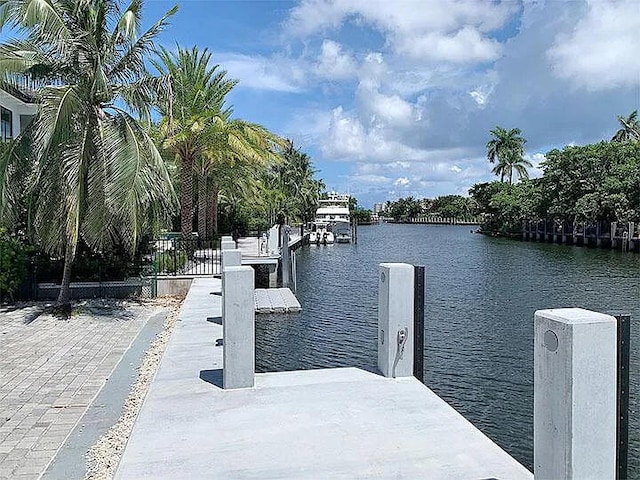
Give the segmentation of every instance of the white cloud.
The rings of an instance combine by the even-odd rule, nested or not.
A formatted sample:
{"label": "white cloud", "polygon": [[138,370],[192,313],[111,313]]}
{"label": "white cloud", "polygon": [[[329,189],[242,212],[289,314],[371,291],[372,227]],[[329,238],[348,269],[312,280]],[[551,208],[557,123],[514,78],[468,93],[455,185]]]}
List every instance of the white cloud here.
{"label": "white cloud", "polygon": [[422,0],[419,4],[414,0],[379,1],[363,0],[304,0],[292,10],[286,24],[292,35],[307,36],[332,29],[337,30],[348,21],[358,25],[371,27],[384,34],[397,52],[421,59],[457,62],[481,62],[496,59],[500,52],[500,45],[485,34],[501,27],[518,8],[513,2],[498,3],[475,0],[462,0],[455,2],[443,2],[439,0]]}
{"label": "white cloud", "polygon": [[356,174],[351,176],[350,175],[350,180],[359,184],[374,185],[383,185],[390,184],[393,180],[389,177],[381,175],[367,174]]}
{"label": "white cloud", "polygon": [[620,0],[609,2],[591,0],[589,4],[588,12],[575,26],[570,33],[562,33],[557,36],[554,44],[547,52],[556,76],[570,80],[576,85],[591,90],[603,90],[614,89],[624,86],[633,86],[640,85],[640,55],[638,49],[640,42],[640,2],[636,0]]}
{"label": "white cloud", "polygon": [[285,92],[298,92],[302,91],[306,78],[304,65],[285,58],[275,56],[271,57],[255,56],[231,53],[217,54],[215,60],[221,63],[228,72],[228,77],[240,79],[239,87]]}
{"label": "white cloud", "polygon": [[352,57],[348,54],[343,53],[342,47],[339,43],[329,40],[324,40],[321,47],[321,51],[315,69],[317,75],[324,78],[333,79],[345,79],[354,75],[356,71],[356,64]]}
{"label": "white cloud", "polygon": [[530,155],[525,155],[524,158],[532,163],[533,167],[532,168],[528,168],[529,178],[539,178],[543,176],[543,171],[541,167],[541,163],[546,159],[545,155],[541,153],[537,153]]}
{"label": "white cloud", "polygon": [[400,177],[396,179],[393,184],[395,186],[407,186],[412,182],[406,177]]}
{"label": "white cloud", "polygon": [[449,169],[451,172],[458,173],[462,172],[462,170],[459,166],[455,165],[454,165],[449,168]]}
{"label": "white cloud", "polygon": [[435,61],[447,61],[456,63],[475,62],[486,62],[496,60],[501,55],[501,46],[497,41],[484,37],[476,28],[466,26],[452,34],[443,34],[439,32],[430,32],[416,38],[406,37],[401,37],[397,42],[398,51],[419,59],[429,59]]}

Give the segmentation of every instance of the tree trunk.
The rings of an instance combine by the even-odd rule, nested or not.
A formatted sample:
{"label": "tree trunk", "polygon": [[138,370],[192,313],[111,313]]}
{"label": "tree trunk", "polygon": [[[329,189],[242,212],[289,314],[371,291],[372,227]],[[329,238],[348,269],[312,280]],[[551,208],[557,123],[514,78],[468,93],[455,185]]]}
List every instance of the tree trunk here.
{"label": "tree trunk", "polygon": [[218,234],[218,199],[219,189],[212,185],[210,196],[211,201],[210,220],[212,231],[212,236]]}
{"label": "tree trunk", "polygon": [[206,198],[206,214],[207,218],[206,225],[206,234],[208,239],[212,239],[214,234],[213,221],[213,215],[214,217],[213,208],[213,198],[211,193],[212,187],[211,183],[209,183],[208,188],[208,194]]}
{"label": "tree trunk", "polygon": [[65,255],[62,281],[58,298],[54,307],[54,310],[58,313],[68,316],[71,314],[70,291],[71,269],[75,256],[76,244],[73,240],[68,239],[65,251]]}
{"label": "tree trunk", "polygon": [[187,154],[182,157],[181,182],[181,231],[182,237],[186,239],[191,238],[192,230],[193,206],[193,159],[190,154]]}
{"label": "tree trunk", "polygon": [[200,239],[207,238],[207,178],[203,175],[198,173],[198,234]]}

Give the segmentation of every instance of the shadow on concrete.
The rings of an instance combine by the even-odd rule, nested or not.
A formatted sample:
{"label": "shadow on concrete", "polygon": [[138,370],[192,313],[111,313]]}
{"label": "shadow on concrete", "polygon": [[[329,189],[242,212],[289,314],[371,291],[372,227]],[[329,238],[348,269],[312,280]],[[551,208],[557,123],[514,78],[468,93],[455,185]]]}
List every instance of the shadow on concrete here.
{"label": "shadow on concrete", "polygon": [[219,325],[222,325],[222,317],[220,316],[216,316],[218,317],[207,317],[207,321],[213,323],[215,323]]}
{"label": "shadow on concrete", "polygon": [[210,292],[211,295],[222,296],[222,292],[220,291],[221,292],[215,291],[217,292]]}
{"label": "shadow on concrete", "polygon": [[223,373],[222,369],[216,369],[214,370],[201,370],[199,374],[200,379],[217,387],[223,389]]}

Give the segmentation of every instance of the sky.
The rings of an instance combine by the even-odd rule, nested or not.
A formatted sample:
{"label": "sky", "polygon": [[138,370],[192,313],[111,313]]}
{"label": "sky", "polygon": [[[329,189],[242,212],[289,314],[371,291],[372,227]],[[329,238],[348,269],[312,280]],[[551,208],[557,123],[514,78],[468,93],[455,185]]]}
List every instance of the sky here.
{"label": "sky", "polygon": [[[640,0],[521,0],[406,0],[184,1],[146,0],[143,17],[146,24],[154,21],[177,2],[180,8],[158,40],[165,48],[205,46],[213,53],[212,60],[240,82],[228,98],[236,117],[262,124],[275,133],[293,140],[295,145],[309,155],[328,189],[356,195],[360,205],[371,209],[374,203],[409,196],[430,198],[448,194],[465,194],[473,184],[494,179],[485,153],[490,130],[497,126],[521,129],[526,140],[527,158],[537,167],[548,150],[570,144],[584,144],[610,138],[618,128],[617,115],[628,115],[640,105]],[[533,168],[530,175],[541,176],[540,168]]]}

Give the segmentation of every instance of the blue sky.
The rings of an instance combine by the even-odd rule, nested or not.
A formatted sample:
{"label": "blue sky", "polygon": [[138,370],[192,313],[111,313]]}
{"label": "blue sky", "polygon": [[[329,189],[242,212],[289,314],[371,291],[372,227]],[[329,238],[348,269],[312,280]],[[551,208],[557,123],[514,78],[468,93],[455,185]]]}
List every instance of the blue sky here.
{"label": "blue sky", "polygon": [[[547,1],[429,0],[388,0],[210,1],[179,1],[180,9],[161,38],[162,45],[210,48],[214,60],[241,82],[228,98],[238,117],[262,124],[274,132],[290,138],[309,155],[329,188],[354,194],[362,206],[371,207],[374,202],[406,196],[429,197],[453,193],[464,194],[473,183],[493,179],[484,153],[489,131],[497,125],[507,128],[520,127],[528,140],[527,155],[536,166],[550,148],[570,144],[582,144],[610,138],[617,128],[616,117],[640,108],[640,0]],[[146,0],[144,22],[155,21],[176,2]]]}

